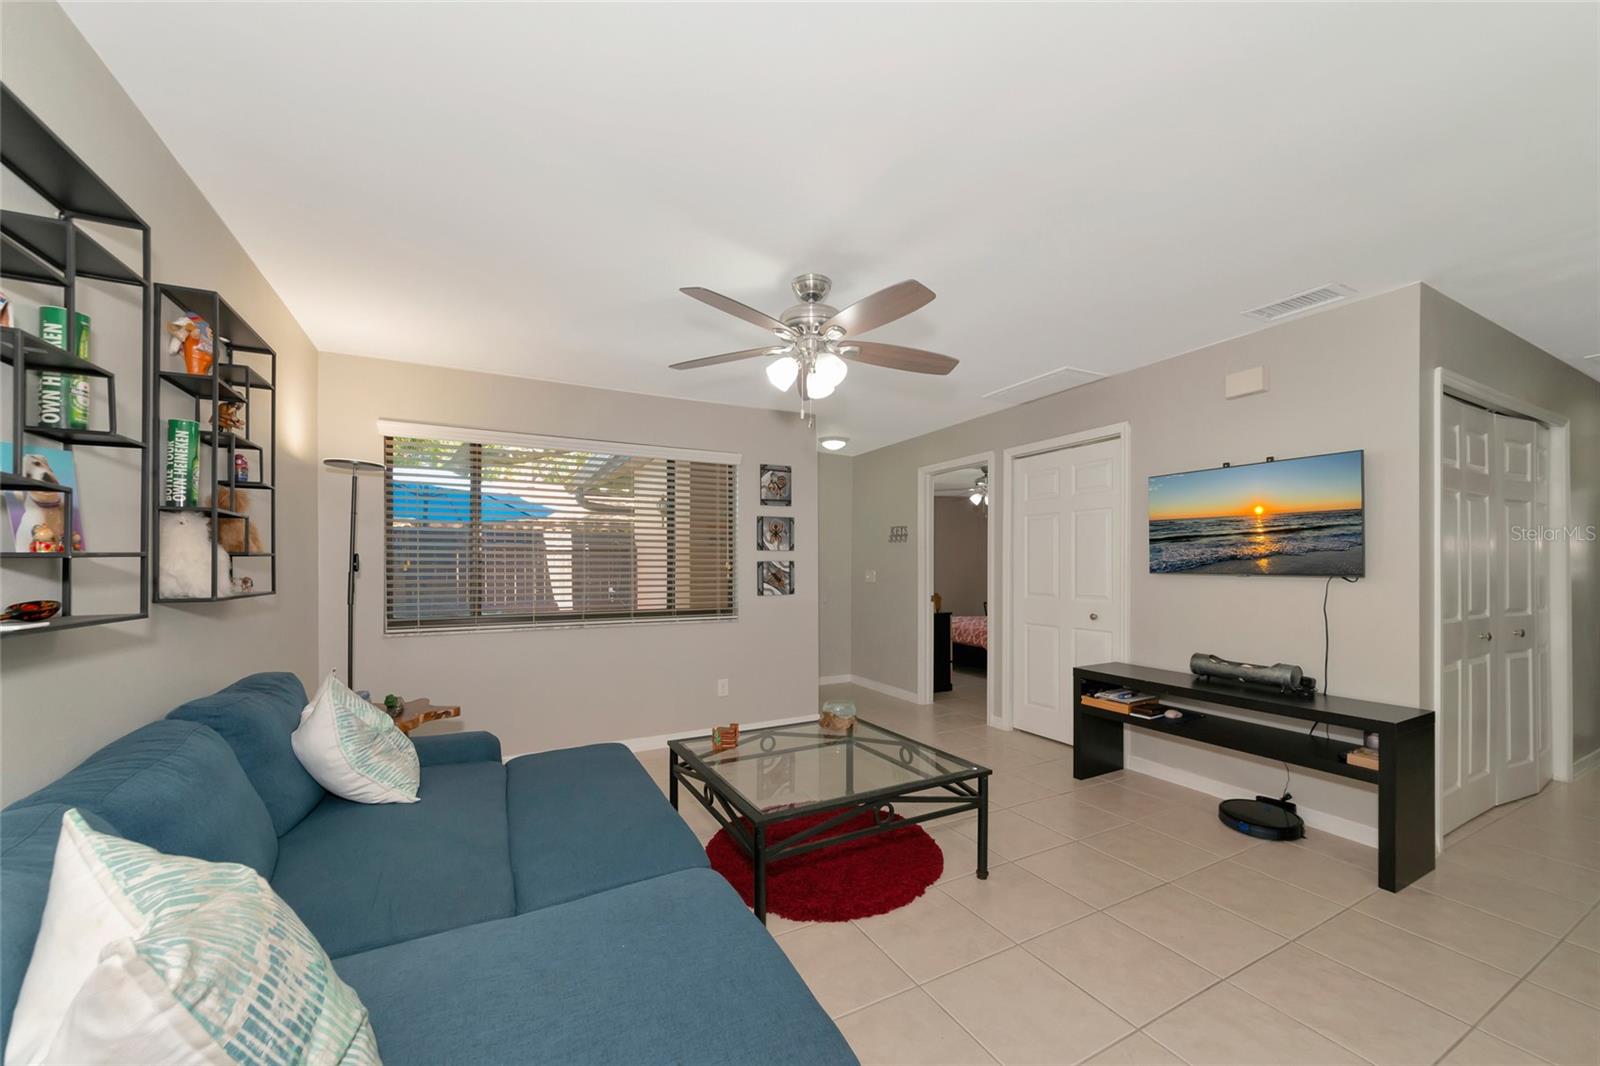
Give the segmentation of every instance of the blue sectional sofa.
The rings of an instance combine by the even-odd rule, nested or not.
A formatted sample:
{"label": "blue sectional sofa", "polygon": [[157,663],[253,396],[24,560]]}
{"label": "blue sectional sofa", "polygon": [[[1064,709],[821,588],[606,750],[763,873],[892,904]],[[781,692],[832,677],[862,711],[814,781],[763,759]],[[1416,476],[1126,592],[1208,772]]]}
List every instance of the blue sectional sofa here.
{"label": "blue sectional sofa", "polygon": [[415,738],[423,769],[416,804],[362,805],[327,794],[301,767],[289,743],[307,694],[293,674],[255,674],[214,695],[195,700],[110,744],[57,781],[0,812],[0,1045],[5,1037],[40,923],[62,812],[77,806],[91,825],[167,852],[250,865],[261,873],[304,920],[368,1008],[385,1063],[854,1063],[847,1045],[776,944],[707,861],[700,845],[626,747],[598,745],[502,760],[498,739],[480,731]]}

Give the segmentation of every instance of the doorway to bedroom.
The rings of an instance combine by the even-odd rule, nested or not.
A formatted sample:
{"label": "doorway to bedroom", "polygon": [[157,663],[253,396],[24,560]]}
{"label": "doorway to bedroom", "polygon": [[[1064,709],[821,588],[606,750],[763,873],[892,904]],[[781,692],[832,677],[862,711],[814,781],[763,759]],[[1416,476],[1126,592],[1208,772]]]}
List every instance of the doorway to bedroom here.
{"label": "doorway to bedroom", "polygon": [[919,703],[981,712],[985,721],[992,719],[997,708],[989,663],[989,606],[995,571],[996,550],[989,484],[993,469],[992,452],[923,467],[919,472]]}

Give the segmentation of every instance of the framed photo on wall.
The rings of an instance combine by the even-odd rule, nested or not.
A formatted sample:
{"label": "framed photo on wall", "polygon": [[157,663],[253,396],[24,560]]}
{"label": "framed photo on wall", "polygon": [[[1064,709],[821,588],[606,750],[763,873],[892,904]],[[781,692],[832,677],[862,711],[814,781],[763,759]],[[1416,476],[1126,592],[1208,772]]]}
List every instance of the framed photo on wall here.
{"label": "framed photo on wall", "polygon": [[760,504],[764,506],[790,506],[792,502],[792,471],[790,466],[762,464],[760,468]]}
{"label": "framed photo on wall", "polygon": [[758,596],[785,596],[794,594],[794,563],[790,561],[760,561],[758,565]]}
{"label": "framed photo on wall", "polygon": [[757,551],[788,552],[794,550],[794,521],[793,517],[773,516],[758,516],[758,534]]}

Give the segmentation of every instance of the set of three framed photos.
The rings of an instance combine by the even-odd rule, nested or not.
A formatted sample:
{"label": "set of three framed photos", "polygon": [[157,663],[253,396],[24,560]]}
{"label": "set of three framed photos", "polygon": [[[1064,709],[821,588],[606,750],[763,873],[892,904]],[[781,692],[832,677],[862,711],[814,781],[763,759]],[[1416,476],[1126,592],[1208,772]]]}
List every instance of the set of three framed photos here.
{"label": "set of three framed photos", "polygon": [[[761,464],[759,502],[762,508],[792,506],[792,468],[787,465]],[[792,552],[794,548],[794,518],[789,515],[757,515],[758,531],[757,552]],[[794,564],[792,560],[758,560],[758,596],[785,596],[794,594]]]}

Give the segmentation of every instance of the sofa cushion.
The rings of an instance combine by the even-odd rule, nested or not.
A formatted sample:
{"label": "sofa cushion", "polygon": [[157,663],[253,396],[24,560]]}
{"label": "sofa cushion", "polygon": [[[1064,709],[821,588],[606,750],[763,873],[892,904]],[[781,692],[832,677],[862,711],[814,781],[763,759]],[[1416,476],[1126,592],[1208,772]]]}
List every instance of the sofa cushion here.
{"label": "sofa cushion", "polygon": [[[68,806],[61,804],[38,804],[12,807],[0,812],[0,874],[4,880],[0,893],[0,1048],[5,1047],[18,994],[34,950],[48,893],[63,816]],[[88,811],[82,812],[85,822],[98,831],[110,833],[117,831],[104,818]]]}
{"label": "sofa cushion", "polygon": [[500,741],[494,734],[484,731],[461,731],[410,736],[422,767],[452,763],[483,761],[502,762]]}
{"label": "sofa cushion", "polygon": [[277,857],[278,842],[267,810],[227,743],[211,728],[195,722],[164,719],[149,723],[110,743],[67,774],[16,805],[61,804],[108,818],[122,836],[167,854],[245,864],[270,877]]}
{"label": "sofa cushion", "polygon": [[229,745],[270,813],[276,835],[281,836],[308,814],[324,796],[324,790],[303,767],[291,748],[290,738],[307,703],[306,692],[297,676],[286,671],[252,674],[214,694],[190,701],[170,712],[168,718],[199,722],[215,730]]}
{"label": "sofa cushion", "polygon": [[632,1064],[664,1063],[795,1064],[855,1063],[848,1046],[780,949],[722,878],[709,870],[689,870],[663,876],[538,911],[335,960],[335,968],[367,1005],[385,1066],[521,1062]]}
{"label": "sofa cushion", "polygon": [[279,842],[279,860],[270,883],[334,957],[515,913],[507,834],[505,766],[497,761],[430,766],[422,771],[418,803],[367,805],[329,795]]}
{"label": "sofa cushion", "polygon": [[678,870],[709,866],[704,849],[632,754],[621,744],[601,744],[522,756],[507,762],[507,805],[511,836],[511,861],[515,877],[517,910],[521,913]]}

